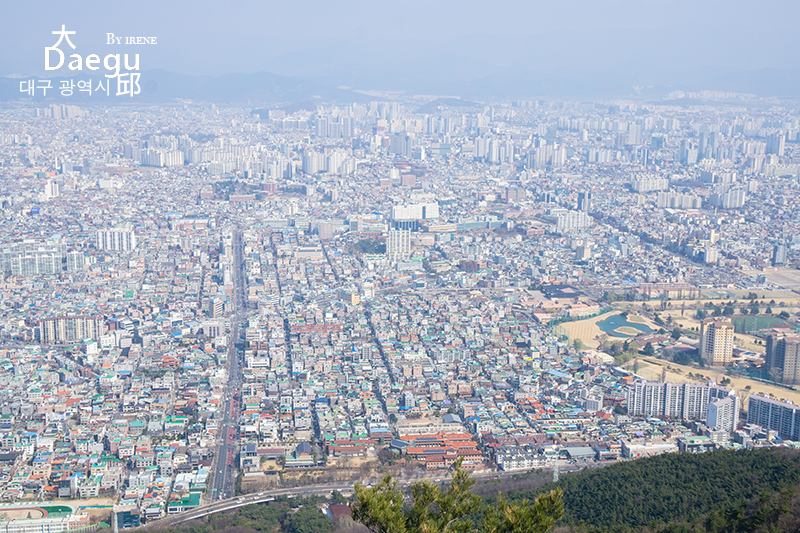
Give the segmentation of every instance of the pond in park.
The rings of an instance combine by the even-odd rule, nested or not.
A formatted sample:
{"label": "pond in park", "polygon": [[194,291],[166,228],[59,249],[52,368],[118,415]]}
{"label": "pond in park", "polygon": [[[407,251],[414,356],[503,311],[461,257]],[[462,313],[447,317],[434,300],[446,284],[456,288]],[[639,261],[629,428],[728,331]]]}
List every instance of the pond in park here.
{"label": "pond in park", "polygon": [[641,323],[629,321],[626,315],[620,313],[609,317],[597,323],[597,326],[605,333],[610,336],[625,338],[635,337],[640,334],[646,334],[653,333],[654,330],[646,325]]}

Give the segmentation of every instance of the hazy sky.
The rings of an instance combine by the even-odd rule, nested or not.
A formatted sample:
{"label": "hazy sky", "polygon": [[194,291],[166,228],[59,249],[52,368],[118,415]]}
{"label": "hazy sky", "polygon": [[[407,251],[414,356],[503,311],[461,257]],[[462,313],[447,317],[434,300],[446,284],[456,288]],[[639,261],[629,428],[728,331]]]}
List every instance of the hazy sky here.
{"label": "hazy sky", "polygon": [[[492,73],[513,76],[521,72],[547,76],[633,75],[643,83],[663,83],[700,72],[727,72],[765,68],[800,68],[796,27],[800,17],[800,1],[680,0],[669,1],[641,0],[465,1],[436,0],[368,1],[318,0],[248,1],[106,1],[102,2],[56,1],[2,2],[0,24],[0,75],[43,73],[43,48],[55,43],[51,32],[64,26],[77,32],[74,41],[80,54],[140,53],[142,70],[158,68],[189,74],[221,75],[226,73],[266,71],[369,89],[446,86],[450,83],[479,79]],[[157,36],[157,46],[106,46],[106,32],[124,36]]]}

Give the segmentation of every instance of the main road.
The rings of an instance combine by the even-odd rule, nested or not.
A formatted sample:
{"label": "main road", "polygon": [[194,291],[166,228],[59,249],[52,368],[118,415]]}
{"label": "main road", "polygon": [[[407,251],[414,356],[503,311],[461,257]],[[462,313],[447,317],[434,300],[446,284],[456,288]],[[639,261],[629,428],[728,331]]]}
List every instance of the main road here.
{"label": "main road", "polygon": [[205,517],[212,514],[234,510],[242,506],[267,502],[274,500],[278,496],[285,496],[290,497],[312,495],[327,495],[336,490],[346,495],[352,493],[354,485],[345,483],[335,484],[277,489],[267,491],[256,494],[230,498],[210,503],[181,513],[168,515],[162,519],[151,522],[137,529],[163,530],[184,522]]}
{"label": "main road", "polygon": [[237,347],[241,345],[240,332],[247,317],[245,306],[245,283],[242,234],[238,229],[234,231],[232,242],[233,253],[231,274],[234,287],[231,302],[234,308],[231,317],[231,333],[228,349],[227,366],[228,378],[221,407],[222,417],[218,430],[218,439],[217,448],[212,467],[212,476],[211,491],[208,496],[209,504],[233,495],[235,475],[234,463],[236,456],[239,431],[238,422],[241,398],[240,394],[242,379],[241,363]]}
{"label": "main road", "polygon": [[[346,482],[338,483],[312,485],[308,486],[267,490],[260,493],[227,498],[209,503],[200,507],[176,514],[169,515],[162,519],[151,522],[137,529],[152,529],[163,530],[184,522],[202,518],[214,514],[234,510],[242,506],[270,502],[280,495],[289,497],[313,495],[328,495],[334,491],[338,491],[346,496],[353,493],[354,484]],[[450,482],[450,472],[420,472],[419,476],[412,479],[397,479],[399,489],[407,491],[412,484],[424,480],[445,484]],[[524,473],[525,471],[474,472],[470,477],[477,480],[501,479]],[[578,471],[584,468],[595,468],[607,466],[616,461],[608,461],[599,463],[575,464],[559,465],[559,471],[563,473]],[[380,478],[363,480],[362,484],[369,486],[373,483],[378,483]]]}

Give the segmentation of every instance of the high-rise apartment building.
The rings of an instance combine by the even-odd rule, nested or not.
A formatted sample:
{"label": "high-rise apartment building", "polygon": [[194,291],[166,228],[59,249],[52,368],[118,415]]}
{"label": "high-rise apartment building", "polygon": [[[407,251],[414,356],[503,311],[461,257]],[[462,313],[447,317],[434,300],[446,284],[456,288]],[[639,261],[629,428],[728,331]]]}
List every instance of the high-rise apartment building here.
{"label": "high-rise apartment building", "polygon": [[739,406],[739,400],[732,389],[721,387],[711,382],[707,384],[684,383],[680,384],[643,381],[638,381],[628,387],[627,392],[627,414],[636,415],[653,416],[687,420],[702,419],[706,418],[710,403],[720,399],[729,397],[733,398],[734,421],[738,420]]}
{"label": "high-rise apartment building", "polygon": [[711,401],[707,407],[707,416],[706,423],[709,427],[729,432],[733,432],[737,427],[739,416],[739,399],[736,395],[731,395]]}
{"label": "high-rise apartment building", "polygon": [[67,271],[83,270],[83,252],[67,252],[67,246],[62,244],[36,243],[7,244],[0,251],[0,271],[8,272],[13,276],[33,276],[55,274],[63,272],[63,260],[67,258]]}
{"label": "high-rise apartment building", "polygon": [[748,401],[748,408],[747,423],[755,424],[767,429],[776,430],[781,438],[794,441],[800,440],[800,407],[791,403],[772,399],[765,396],[751,395]]}
{"label": "high-rise apartment building", "polygon": [[685,165],[693,165],[697,163],[698,159],[698,147],[693,143],[688,140],[684,140],[681,144],[680,151],[680,162]]}
{"label": "high-rise apartment building", "polygon": [[631,187],[633,191],[643,193],[647,192],[667,190],[670,183],[668,179],[657,175],[643,175],[631,179]]}
{"label": "high-rise apartment building", "polygon": [[587,191],[578,193],[578,198],[577,209],[582,212],[589,213],[591,210],[592,193]]}
{"label": "high-rise apartment building", "polygon": [[409,257],[411,249],[411,232],[408,230],[397,230],[393,229],[388,231],[386,250],[387,258],[391,261],[401,261],[406,259]]}
{"label": "high-rise apartment building", "polygon": [[725,366],[731,364],[732,360],[734,328],[733,324],[728,321],[709,319],[701,321],[700,330],[700,356],[707,365],[712,366]]}
{"label": "high-rise apartment building", "polygon": [[691,194],[684,194],[676,192],[659,192],[657,196],[656,203],[658,208],[691,209],[700,209],[702,206],[702,198],[697,195]]}
{"label": "high-rise apartment building", "polygon": [[569,211],[556,214],[555,219],[556,232],[563,233],[573,230],[587,229],[592,226],[592,219],[586,212],[578,211]]}
{"label": "high-rise apartment building", "polygon": [[772,266],[782,266],[786,265],[787,259],[787,247],[785,243],[781,243],[774,246],[773,251],[772,262]]}
{"label": "high-rise apartment building", "polygon": [[796,384],[800,383],[800,336],[796,335],[789,336],[774,334],[767,337],[765,360],[765,368],[769,374],[770,378],[785,384]]}
{"label": "high-rise apartment building", "polygon": [[709,199],[709,203],[714,206],[721,209],[737,209],[743,207],[747,200],[746,192],[743,188],[735,189],[731,189],[726,185],[721,185],[716,187],[714,192]]}
{"label": "high-rise apartment building", "polygon": [[45,187],[45,195],[47,199],[51,199],[56,198],[60,196],[60,191],[59,186],[57,182],[53,180],[48,180]]}
{"label": "high-rise apartment building", "polygon": [[137,240],[131,224],[127,224],[118,228],[107,230],[99,230],[97,233],[97,249],[102,250],[127,251],[132,251],[136,248]]}
{"label": "high-rise apartment building", "polygon": [[68,316],[66,317],[57,317],[44,319],[38,322],[37,329],[38,340],[43,343],[62,343],[79,341],[85,339],[99,339],[103,332],[103,319],[100,317],[78,316]]}
{"label": "high-rise apartment building", "polygon": [[779,133],[775,133],[769,136],[767,141],[766,152],[768,154],[773,154],[781,157],[785,154],[785,149],[786,135],[780,131]]}

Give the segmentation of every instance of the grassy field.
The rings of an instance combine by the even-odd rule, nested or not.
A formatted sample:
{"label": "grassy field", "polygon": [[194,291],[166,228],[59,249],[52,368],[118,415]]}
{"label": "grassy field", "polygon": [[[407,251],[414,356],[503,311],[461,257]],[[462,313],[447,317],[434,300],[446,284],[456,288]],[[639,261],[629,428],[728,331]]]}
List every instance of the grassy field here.
{"label": "grassy field", "polygon": [[596,324],[602,321],[609,317],[620,313],[617,311],[612,311],[589,319],[584,320],[564,323],[560,325],[564,330],[571,340],[580,339],[587,348],[596,349],[599,345],[597,338],[605,333]]}
{"label": "grassy field", "polygon": [[761,329],[773,327],[777,325],[787,324],[787,321],[775,316],[740,316],[731,318],[737,331],[743,331],[747,333],[754,333]]}
{"label": "grassy field", "polygon": [[[598,323],[612,316],[620,314],[623,311],[612,311],[599,316],[584,320],[572,322],[567,322],[560,325],[564,330],[571,340],[580,339],[587,348],[595,349],[600,345],[598,338],[603,335],[608,335],[597,326]],[[630,313],[627,318],[628,322],[640,324],[647,326],[656,331],[660,328],[648,319],[642,316]],[[643,333],[635,328],[627,326],[623,326],[614,330],[614,331],[621,334],[634,336]],[[616,338],[612,337],[615,340],[624,340],[623,337]]]}
{"label": "grassy field", "polygon": [[627,326],[624,326],[617,328],[613,331],[618,334],[630,336],[636,336],[642,333],[641,331],[635,328]]}

